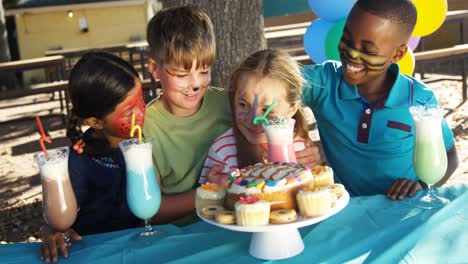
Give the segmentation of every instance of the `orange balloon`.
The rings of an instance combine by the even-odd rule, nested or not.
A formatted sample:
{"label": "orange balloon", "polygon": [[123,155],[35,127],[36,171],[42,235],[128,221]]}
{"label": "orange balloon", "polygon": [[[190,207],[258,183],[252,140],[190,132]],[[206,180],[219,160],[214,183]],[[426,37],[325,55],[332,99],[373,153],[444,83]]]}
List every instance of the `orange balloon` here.
{"label": "orange balloon", "polygon": [[430,34],[434,32],[442,25],[445,20],[446,14],[448,9],[447,0],[412,0],[415,6],[417,11],[417,19],[415,27],[412,36],[425,36]]}

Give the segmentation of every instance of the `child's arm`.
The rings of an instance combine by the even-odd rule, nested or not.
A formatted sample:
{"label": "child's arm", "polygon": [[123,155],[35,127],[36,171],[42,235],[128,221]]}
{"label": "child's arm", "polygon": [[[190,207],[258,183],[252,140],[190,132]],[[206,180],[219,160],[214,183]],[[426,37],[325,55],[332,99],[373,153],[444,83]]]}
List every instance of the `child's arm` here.
{"label": "child's arm", "polygon": [[206,182],[214,183],[218,185],[223,187],[228,185],[230,174],[225,172],[225,166],[218,165],[214,165],[208,173],[206,178]]}
{"label": "child's arm", "polygon": [[195,198],[196,190],[194,189],[187,192],[178,194],[170,195],[162,195],[161,206],[159,210],[155,216],[153,216],[152,221],[153,224],[167,224],[167,223],[178,219],[187,215],[191,213],[195,210]]}
{"label": "child's arm", "polygon": [[229,158],[225,156],[227,155],[232,156],[236,154],[231,150],[235,150],[236,146],[230,146],[230,152],[228,148],[224,148],[223,151],[215,151],[224,145],[223,143],[215,142],[210,148],[203,168],[200,176],[199,183],[201,184],[206,182],[215,183],[221,186],[227,186],[231,170],[231,167],[237,168],[237,162],[234,167],[229,160],[237,158],[234,157]]}
{"label": "child's arm", "polygon": [[[403,178],[398,179],[387,189],[386,194],[389,199],[396,200],[401,200],[405,198],[403,197],[409,196],[411,197],[424,188],[427,188],[426,184],[420,181],[413,181],[409,179]],[[439,187],[443,185],[450,177],[458,166],[458,162],[459,163],[455,145],[451,149],[447,151],[447,159],[448,163],[446,172],[443,178],[433,186]]]}

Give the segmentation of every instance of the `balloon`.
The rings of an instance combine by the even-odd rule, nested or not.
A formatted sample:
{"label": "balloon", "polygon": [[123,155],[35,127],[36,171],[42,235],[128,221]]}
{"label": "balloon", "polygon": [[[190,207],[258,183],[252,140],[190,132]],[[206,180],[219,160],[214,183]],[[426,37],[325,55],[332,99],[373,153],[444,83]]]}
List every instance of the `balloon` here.
{"label": "balloon", "polygon": [[326,20],[330,22],[335,22],[342,19],[345,19],[348,15],[356,0],[308,0],[309,5],[317,16]]}
{"label": "balloon", "polygon": [[437,30],[443,23],[445,19],[448,7],[447,0],[412,0],[415,6],[417,11],[417,18],[416,25],[413,32],[412,36],[425,36],[430,34]]}
{"label": "balloon", "polygon": [[413,52],[411,49],[408,49],[406,54],[403,57],[398,63],[398,64],[400,67],[400,73],[408,75],[412,75],[414,71],[415,65],[415,60]]}
{"label": "balloon", "polygon": [[325,51],[327,59],[334,60],[340,60],[340,56],[338,50],[338,46],[341,39],[346,22],[346,18],[334,24],[332,28],[330,29],[326,38],[325,45]]}
{"label": "balloon", "polygon": [[306,52],[314,63],[320,63],[324,62],[327,58],[325,54],[325,45],[324,47],[326,37],[328,32],[333,25],[333,23],[328,22],[322,19],[318,18],[312,22],[310,26],[308,27],[304,36],[304,48]]}
{"label": "balloon", "polygon": [[422,37],[417,36],[414,36],[410,37],[410,38],[408,42],[408,46],[413,52],[417,47],[418,45],[421,38]]}

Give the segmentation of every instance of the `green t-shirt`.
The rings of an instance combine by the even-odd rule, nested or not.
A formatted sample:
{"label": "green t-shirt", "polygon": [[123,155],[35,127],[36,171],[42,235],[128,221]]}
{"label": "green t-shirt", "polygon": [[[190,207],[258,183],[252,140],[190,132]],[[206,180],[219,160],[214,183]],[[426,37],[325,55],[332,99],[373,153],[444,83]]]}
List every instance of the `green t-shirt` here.
{"label": "green t-shirt", "polygon": [[230,106],[227,92],[219,88],[209,87],[203,99],[202,104],[198,112],[189,117],[179,117],[175,116],[166,110],[158,99],[154,100],[148,104],[145,119],[145,124],[143,130],[145,137],[150,137],[154,139],[153,146],[153,162],[157,173],[161,181],[161,189],[164,194],[174,194],[186,192],[192,189],[197,183],[208,153],[210,146],[215,139],[226,131],[232,126]]}

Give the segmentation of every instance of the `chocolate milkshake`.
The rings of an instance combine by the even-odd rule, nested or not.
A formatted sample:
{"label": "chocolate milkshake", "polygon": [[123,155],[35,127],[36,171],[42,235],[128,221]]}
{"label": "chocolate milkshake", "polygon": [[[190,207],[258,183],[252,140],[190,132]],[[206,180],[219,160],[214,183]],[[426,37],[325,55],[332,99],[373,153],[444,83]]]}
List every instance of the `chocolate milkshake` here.
{"label": "chocolate milkshake", "polygon": [[35,154],[34,157],[40,168],[41,177],[43,192],[43,213],[46,223],[53,229],[57,231],[64,231],[71,227],[75,220],[77,215],[77,204],[74,192],[69,178],[68,169],[68,160],[69,148],[61,148],[48,151],[50,156],[46,156],[43,152]]}

